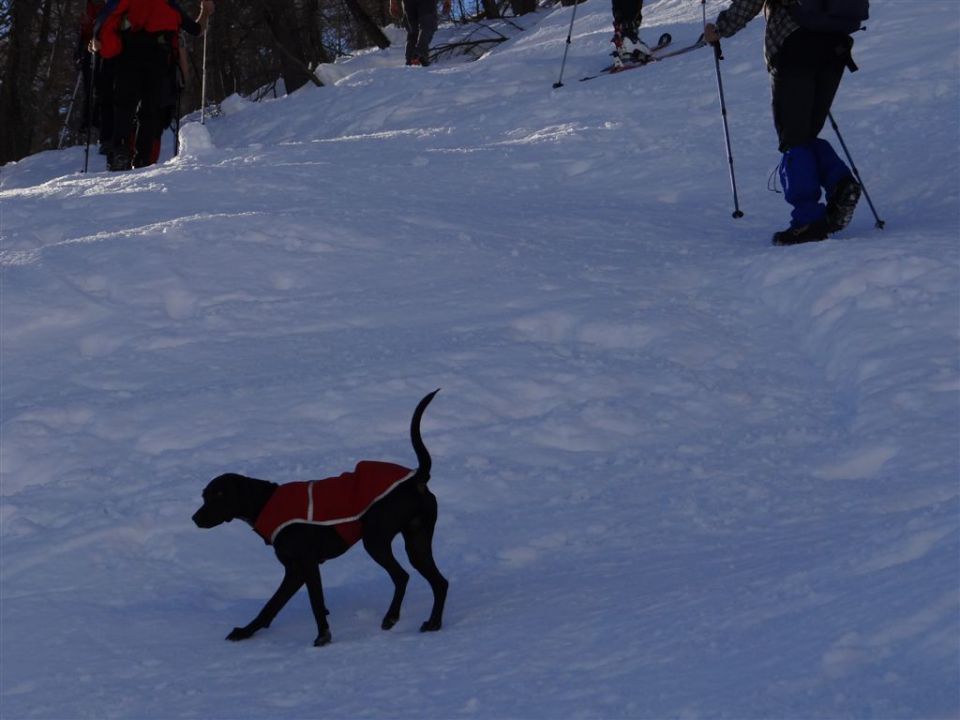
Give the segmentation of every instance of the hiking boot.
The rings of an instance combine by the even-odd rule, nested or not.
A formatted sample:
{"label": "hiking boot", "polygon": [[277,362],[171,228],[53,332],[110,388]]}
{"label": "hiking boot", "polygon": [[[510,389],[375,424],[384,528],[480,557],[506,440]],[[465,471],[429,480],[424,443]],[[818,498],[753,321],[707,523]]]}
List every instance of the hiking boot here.
{"label": "hiking boot", "polygon": [[406,61],[406,66],[420,66],[422,65],[421,61],[419,57],[412,57]]}
{"label": "hiking boot", "polygon": [[851,174],[839,181],[829,199],[826,208],[826,219],[828,232],[837,232],[844,229],[850,222],[863,189]]}
{"label": "hiking boot", "polygon": [[796,227],[791,227],[785,230],[774,233],[772,240],[772,244],[776,246],[787,246],[824,240],[828,238],[829,231],[826,219],[819,219],[809,224]]}

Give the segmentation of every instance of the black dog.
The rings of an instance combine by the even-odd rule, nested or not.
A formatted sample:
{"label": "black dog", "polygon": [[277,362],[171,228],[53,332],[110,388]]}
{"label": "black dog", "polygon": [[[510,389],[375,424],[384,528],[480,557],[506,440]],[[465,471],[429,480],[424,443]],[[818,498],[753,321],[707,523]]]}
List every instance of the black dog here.
{"label": "black dog", "polygon": [[[420,423],[424,410],[436,394],[435,390],[420,401],[411,420],[411,440],[419,463],[416,471],[388,463],[361,462],[353,473],[309,483],[290,483],[283,485],[234,474],[224,474],[213,479],[203,491],[203,504],[192,518],[198,527],[211,528],[238,517],[248,523],[271,545],[286,572],[278,589],[248,626],[233,629],[226,639],[235,641],[246,639],[269,624],[300,587],[306,583],[318,631],[314,646],[324,645],[331,641],[319,570],[320,563],[343,554],[355,542],[362,539],[366,552],[391,575],[395,588],[393,598],[382,623],[382,629],[390,629],[397,622],[409,575],[394,557],[390,544],[397,534],[403,534],[407,554],[413,567],[430,583],[434,598],[430,617],[421,626],[421,632],[440,630],[448,583],[438,569],[433,558],[432,542],[437,516],[437,499],[427,488],[432,462],[420,434]],[[330,503],[319,494],[321,487],[348,484],[350,493],[370,496],[358,512],[346,501],[335,498],[331,501],[336,507],[324,513]],[[302,500],[298,518],[280,508],[283,497]]]}

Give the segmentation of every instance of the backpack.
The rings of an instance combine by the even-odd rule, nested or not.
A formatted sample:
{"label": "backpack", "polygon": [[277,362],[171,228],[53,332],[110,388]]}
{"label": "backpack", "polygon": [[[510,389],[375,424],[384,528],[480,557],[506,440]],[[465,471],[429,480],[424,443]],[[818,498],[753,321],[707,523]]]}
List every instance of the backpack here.
{"label": "backpack", "polygon": [[869,17],[869,0],[797,0],[789,6],[790,15],[800,27],[812,31],[849,34],[855,32],[861,28],[861,23]]}

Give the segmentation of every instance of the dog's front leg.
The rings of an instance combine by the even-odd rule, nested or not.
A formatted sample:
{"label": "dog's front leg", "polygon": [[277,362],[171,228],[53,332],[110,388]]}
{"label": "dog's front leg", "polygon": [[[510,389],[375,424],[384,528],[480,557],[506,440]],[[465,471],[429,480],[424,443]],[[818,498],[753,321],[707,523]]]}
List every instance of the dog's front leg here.
{"label": "dog's front leg", "polygon": [[321,577],[318,565],[311,564],[303,569],[312,610],[317,624],[318,634],[314,642],[315,648],[331,643],[332,637],[327,620],[328,611],[325,606],[322,587]]}
{"label": "dog's front leg", "polygon": [[259,614],[247,625],[241,628],[234,628],[227,637],[226,640],[237,641],[250,638],[256,631],[268,627],[277,614],[300,588],[305,582],[303,574],[300,570],[292,566],[285,566],[285,574],[281,583],[274,595],[269,599]]}

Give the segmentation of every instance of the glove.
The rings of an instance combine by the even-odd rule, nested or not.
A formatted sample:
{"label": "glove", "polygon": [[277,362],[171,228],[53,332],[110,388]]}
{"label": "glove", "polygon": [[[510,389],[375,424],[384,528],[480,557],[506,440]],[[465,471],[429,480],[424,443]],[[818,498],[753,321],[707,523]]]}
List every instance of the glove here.
{"label": "glove", "polygon": [[210,18],[214,12],[214,2],[211,0],[202,0],[201,5],[200,13],[196,20],[197,23],[201,26],[202,32],[206,32],[208,23]]}
{"label": "glove", "polygon": [[719,33],[715,25],[711,23],[707,23],[704,27],[704,32],[703,37],[706,42],[710,44],[717,43],[720,39]]}
{"label": "glove", "polygon": [[402,10],[400,4],[398,0],[390,0],[390,13],[393,18],[398,19],[403,16]]}

